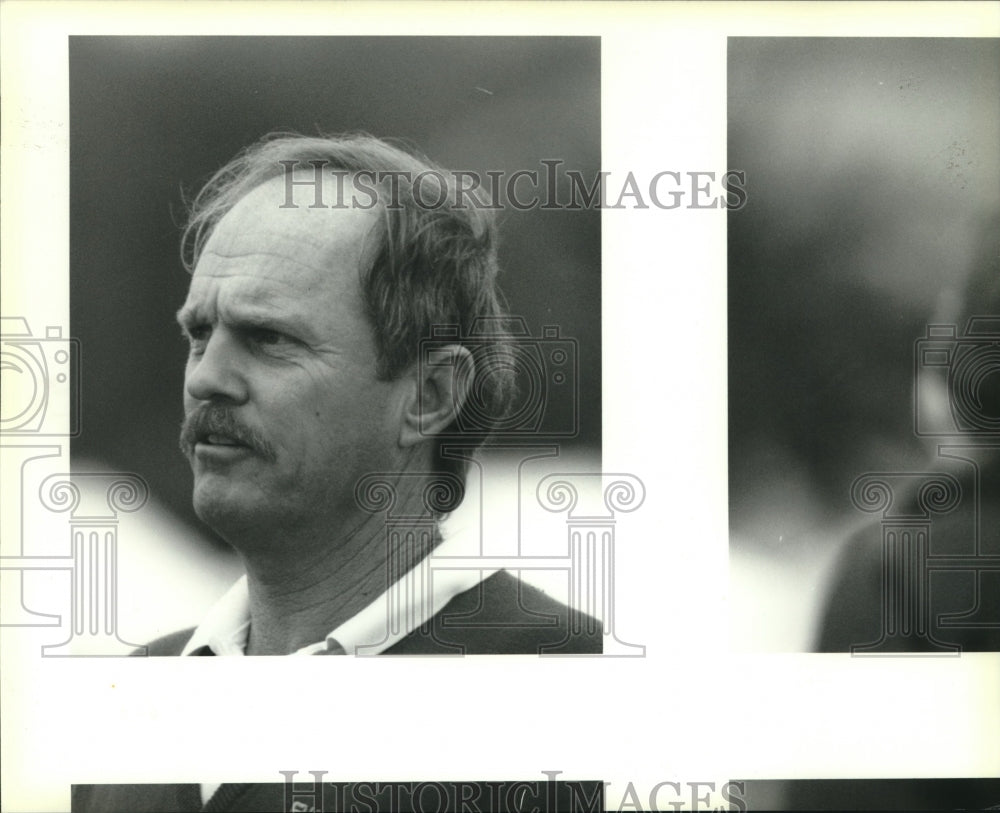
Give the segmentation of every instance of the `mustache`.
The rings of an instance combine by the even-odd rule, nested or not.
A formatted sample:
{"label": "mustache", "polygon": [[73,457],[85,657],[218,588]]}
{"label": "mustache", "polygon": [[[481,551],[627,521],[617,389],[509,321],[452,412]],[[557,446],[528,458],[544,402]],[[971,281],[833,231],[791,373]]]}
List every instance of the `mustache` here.
{"label": "mustache", "polygon": [[179,442],[182,452],[190,458],[193,454],[195,444],[211,435],[219,435],[251,449],[258,455],[271,462],[276,461],[276,454],[273,448],[259,431],[240,422],[232,408],[223,405],[202,404],[186,416],[182,424]]}

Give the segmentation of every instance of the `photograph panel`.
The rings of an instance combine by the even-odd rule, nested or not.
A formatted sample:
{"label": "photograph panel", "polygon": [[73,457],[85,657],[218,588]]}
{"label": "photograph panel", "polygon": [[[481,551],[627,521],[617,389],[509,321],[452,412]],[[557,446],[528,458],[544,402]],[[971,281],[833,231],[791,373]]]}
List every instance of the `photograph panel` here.
{"label": "photograph panel", "polygon": [[[443,567],[421,575],[431,601],[458,585],[475,590],[451,626],[473,627],[485,596],[521,588],[474,578],[486,567],[516,569],[522,555],[548,556],[549,566],[525,561],[522,574],[541,590],[514,599],[528,626],[579,625],[577,618],[558,621],[544,591],[573,601],[565,527],[535,531],[528,515],[544,513],[533,494],[541,476],[566,469],[599,472],[601,439],[600,215],[597,206],[566,197],[569,172],[594,183],[600,162],[600,43],[596,37],[74,37],[70,38],[71,319],[75,338],[86,347],[80,398],[85,421],[71,448],[75,471],[128,471],[142,479],[149,493],[143,512],[170,530],[120,556],[120,638],[138,645],[196,623],[244,569],[220,533],[195,515],[190,462],[177,449],[186,398],[200,404],[234,399],[224,387],[197,392],[198,383],[185,387],[185,360],[199,302],[195,285],[177,326],[197,257],[218,224],[211,206],[232,206],[224,180],[213,189],[214,201],[196,197],[218,169],[246,173],[248,189],[270,172],[274,193],[261,222],[236,228],[277,229],[301,212],[311,216],[309,231],[337,230],[340,211],[387,209],[396,279],[365,281],[366,314],[377,330],[380,379],[399,379],[404,364],[416,364],[418,398],[430,401],[438,384],[472,380],[462,409],[452,425],[418,429],[444,460],[436,488],[453,504],[430,504],[408,532],[435,534],[433,519],[455,509],[442,529],[450,548],[434,552]],[[411,482],[373,454],[355,467],[354,488],[390,546]],[[481,228],[488,218],[497,226],[500,305],[492,310],[476,300],[494,294],[457,288],[475,266],[478,235],[464,248],[447,229]],[[452,297],[418,329],[393,322],[392,308],[427,307],[420,275],[446,268],[454,255],[455,279],[440,270],[442,296]],[[440,631],[427,633],[443,652],[559,647],[562,632],[504,645],[450,637]],[[235,433],[240,426],[215,413],[187,426],[192,466],[198,432]],[[499,422],[490,415],[495,383],[512,370],[515,380],[507,415]],[[419,541],[393,565],[399,575],[424,556]],[[171,609],[169,594],[182,583],[193,599]],[[380,486],[393,489],[394,507],[371,499]],[[501,563],[473,570],[468,560],[489,555]],[[151,607],[149,590],[160,591],[168,607]],[[360,401],[358,393],[336,407],[342,415]],[[447,190],[435,186],[438,166],[449,176]],[[408,165],[410,154],[428,156],[432,163]],[[340,448],[334,466],[351,466]],[[462,357],[448,355],[456,344],[467,348]],[[591,595],[576,601],[598,610]],[[381,473],[383,486],[363,479]],[[480,625],[501,623],[489,613]]]}
{"label": "photograph panel", "polygon": [[877,655],[1000,650],[1000,530],[997,480],[1000,444],[1000,243],[1000,46],[996,39],[811,37],[733,38],[728,43],[729,163],[748,172],[752,200],[728,220],[729,426],[730,539],[734,594],[733,646],[743,651],[814,651]]}

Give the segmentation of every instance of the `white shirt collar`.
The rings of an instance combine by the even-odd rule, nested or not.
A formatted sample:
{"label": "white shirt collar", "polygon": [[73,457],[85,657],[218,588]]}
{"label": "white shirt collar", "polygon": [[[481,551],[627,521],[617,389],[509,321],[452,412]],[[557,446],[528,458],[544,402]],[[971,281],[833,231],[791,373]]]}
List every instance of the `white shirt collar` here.
{"label": "white shirt collar", "polygon": [[[476,570],[433,569],[430,561],[435,558],[461,556],[469,545],[464,533],[455,533],[444,540],[420,563],[358,613],[330,632],[326,639],[299,649],[292,655],[311,655],[325,651],[340,654],[377,655],[394,645],[436,614],[455,596],[471,588],[494,573],[496,569]],[[250,611],[247,578],[245,574],[211,608],[180,654],[187,655],[207,645],[216,656],[240,656],[245,654],[250,624]]]}

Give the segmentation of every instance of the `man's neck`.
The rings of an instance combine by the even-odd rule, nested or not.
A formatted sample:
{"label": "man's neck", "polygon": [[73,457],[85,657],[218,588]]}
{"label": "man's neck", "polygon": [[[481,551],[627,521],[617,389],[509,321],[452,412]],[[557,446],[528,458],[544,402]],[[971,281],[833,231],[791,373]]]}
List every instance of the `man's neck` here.
{"label": "man's neck", "polygon": [[[342,523],[335,530],[315,533],[313,539],[279,537],[263,552],[259,549],[242,554],[248,577],[251,620],[246,655],[286,655],[325,639],[329,633],[364,609],[440,541],[436,523],[414,520],[414,531],[431,529],[431,533],[393,533],[390,541],[384,513],[355,516],[353,523]],[[398,493],[394,512],[398,515],[420,516],[423,510],[419,490],[408,485],[404,493]]]}

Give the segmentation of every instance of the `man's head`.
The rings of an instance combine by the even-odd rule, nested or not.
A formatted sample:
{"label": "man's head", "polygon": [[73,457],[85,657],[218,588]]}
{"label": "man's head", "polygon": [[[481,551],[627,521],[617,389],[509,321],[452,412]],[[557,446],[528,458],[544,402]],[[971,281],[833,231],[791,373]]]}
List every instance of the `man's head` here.
{"label": "man's head", "polygon": [[[426,470],[465,473],[461,461],[440,458],[433,435],[450,429],[472,391],[480,427],[483,413],[502,416],[513,382],[503,353],[478,354],[475,366],[462,342],[476,319],[500,317],[494,226],[486,209],[456,198],[448,173],[372,137],[312,138],[272,137],[250,148],[217,173],[195,199],[185,237],[185,262],[193,274],[189,296],[178,317],[191,342],[185,385],[185,427],[181,440],[195,473],[194,507],[204,520],[228,536],[277,520],[285,527],[341,517],[353,510],[353,486],[368,471]],[[456,364],[435,367],[419,364],[420,341],[437,325],[458,325],[459,337],[450,348]]]}

